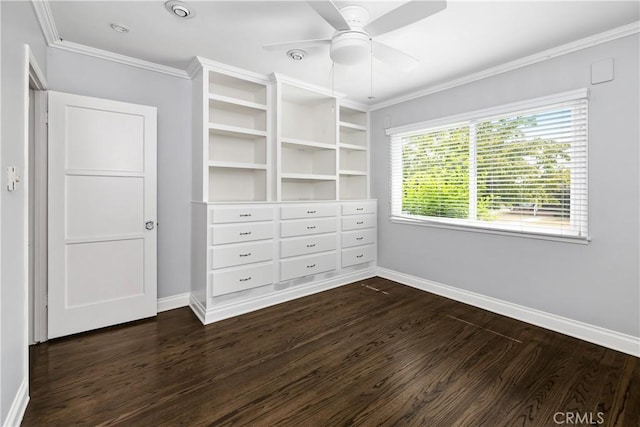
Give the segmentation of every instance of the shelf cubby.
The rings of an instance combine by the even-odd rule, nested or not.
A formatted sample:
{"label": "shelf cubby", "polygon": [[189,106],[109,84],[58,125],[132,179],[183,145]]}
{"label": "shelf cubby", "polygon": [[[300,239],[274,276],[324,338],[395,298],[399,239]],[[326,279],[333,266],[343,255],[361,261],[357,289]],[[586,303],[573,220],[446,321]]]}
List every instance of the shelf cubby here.
{"label": "shelf cubby", "polygon": [[280,95],[281,113],[281,134],[282,138],[298,139],[336,145],[336,99],[327,95],[291,85],[282,82]]}
{"label": "shelf cubby", "polygon": [[267,201],[266,187],[267,189],[266,176],[266,168],[262,169],[255,169],[247,167],[234,167],[230,164],[222,167],[214,166],[209,166],[209,202],[216,202],[262,201]]}
{"label": "shelf cubby", "polygon": [[363,111],[351,108],[344,106],[340,106],[340,122],[345,126],[351,125],[352,127],[359,128],[366,130],[367,122],[367,113]]}
{"label": "shelf cubby", "polygon": [[367,170],[367,152],[363,150],[355,150],[341,146],[340,149],[340,161],[339,170],[346,170],[359,171],[366,174]]}
{"label": "shelf cubby", "polygon": [[340,173],[340,200],[366,199],[368,197],[367,186],[367,178],[366,174],[360,174],[354,175],[345,170],[346,174]]}
{"label": "shelf cubby", "polygon": [[309,145],[297,143],[283,142],[281,145],[281,169],[283,174],[290,173],[296,173],[326,175],[336,175],[336,148],[331,149],[319,147],[315,145]]}
{"label": "shelf cubby", "polygon": [[266,164],[267,156],[267,143],[266,136],[254,135],[241,132],[231,131],[214,127],[209,129],[209,161],[253,163]]}
{"label": "shelf cubby", "polygon": [[267,127],[266,110],[254,108],[239,104],[222,101],[218,99],[209,98],[209,123],[215,125],[224,125],[251,130],[266,131]]}
{"label": "shelf cubby", "polygon": [[258,104],[266,108],[267,104],[267,89],[265,84],[250,81],[224,73],[209,70],[209,81],[208,93],[213,96],[218,95],[222,97],[230,98],[248,102],[254,104]]}
{"label": "shelf cubby", "polygon": [[289,177],[283,176],[282,181],[281,197],[283,201],[330,200],[336,200],[336,182],[335,178],[331,179],[318,179],[298,177],[295,175],[290,175]]}

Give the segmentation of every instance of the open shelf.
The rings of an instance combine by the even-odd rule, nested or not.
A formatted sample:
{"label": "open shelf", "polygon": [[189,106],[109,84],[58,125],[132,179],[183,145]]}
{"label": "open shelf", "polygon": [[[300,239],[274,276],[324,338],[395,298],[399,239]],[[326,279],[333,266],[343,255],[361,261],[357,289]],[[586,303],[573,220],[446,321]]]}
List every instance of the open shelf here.
{"label": "open shelf", "polygon": [[352,174],[340,174],[340,200],[367,199],[367,178],[366,174],[350,175]]}
{"label": "open shelf", "polygon": [[362,150],[353,150],[346,148],[340,147],[340,159],[339,170],[349,170],[358,171],[362,172],[366,174],[367,170],[367,152]]}
{"label": "open shelf", "polygon": [[255,169],[240,167],[212,167],[209,167],[209,202],[216,202],[257,201],[266,201],[266,168],[260,169]]}
{"label": "open shelf", "polygon": [[240,101],[247,101],[253,104],[267,105],[267,89],[265,84],[250,81],[219,72],[209,71],[209,86],[208,91],[210,95],[217,95],[229,98],[233,98]]}
{"label": "open shelf", "polygon": [[340,126],[339,131],[339,141],[341,145],[345,145],[345,144],[358,146],[366,148],[367,144],[367,135],[366,131],[349,127]]}
{"label": "open shelf", "polygon": [[247,163],[241,162],[219,161],[209,161],[209,167],[222,168],[250,169],[258,169],[265,170],[267,169],[267,165],[263,163]]}
{"label": "open shelf", "polygon": [[348,129],[362,131],[367,131],[366,126],[354,124],[348,122],[340,121],[339,124],[340,127]]}
{"label": "open shelf", "polygon": [[281,138],[298,139],[336,145],[336,98],[287,84],[283,83],[281,87]]}
{"label": "open shelf", "polygon": [[336,200],[336,182],[335,178],[326,180],[318,179],[296,178],[294,174],[290,177],[282,179],[282,201],[312,200]]}
{"label": "open shelf", "polygon": [[262,135],[255,135],[242,132],[236,132],[215,127],[209,129],[209,161],[216,162],[265,163],[267,158],[267,147],[266,136]]}
{"label": "open shelf", "polygon": [[268,110],[266,105],[240,99],[214,94],[209,94],[209,100],[216,102],[229,104],[262,111]]}
{"label": "open shelf", "polygon": [[312,147],[326,149],[331,149],[336,150],[336,144],[330,144],[312,141],[298,139],[290,138],[281,138],[282,145],[291,145],[289,146],[296,145],[302,147]]}
{"label": "open shelf", "polygon": [[258,109],[235,103],[231,103],[211,98],[209,100],[209,123],[216,125],[222,125],[253,130],[266,131],[267,127],[266,110]]}
{"label": "open shelf", "polygon": [[356,127],[361,129],[366,130],[367,122],[367,113],[363,111],[358,110],[344,106],[340,106],[339,113],[340,111],[340,124],[346,126]]}
{"label": "open shelf", "polygon": [[335,148],[329,149],[312,145],[308,145],[293,143],[283,143],[281,146],[281,168],[282,174],[293,173],[317,175],[336,175],[336,152]]}

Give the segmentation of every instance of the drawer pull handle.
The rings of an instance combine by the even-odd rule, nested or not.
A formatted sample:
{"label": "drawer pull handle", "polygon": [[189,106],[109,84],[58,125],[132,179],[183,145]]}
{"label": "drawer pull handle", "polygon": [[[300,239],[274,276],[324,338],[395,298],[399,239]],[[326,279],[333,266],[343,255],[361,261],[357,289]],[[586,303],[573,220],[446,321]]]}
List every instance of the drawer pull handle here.
{"label": "drawer pull handle", "polygon": [[306,268],[313,268],[317,265],[315,264],[310,264],[312,265],[307,265]]}
{"label": "drawer pull handle", "polygon": [[243,278],[240,279],[240,282],[245,282],[251,280],[252,278],[250,275],[249,277]]}
{"label": "drawer pull handle", "polygon": [[307,226],[306,228],[309,230],[316,229],[316,226]]}
{"label": "drawer pull handle", "polygon": [[315,214],[316,212],[316,210],[311,210],[307,211],[307,214]]}
{"label": "drawer pull handle", "polygon": [[240,236],[250,235],[253,233],[250,231],[248,232],[242,232],[238,233],[240,234]]}
{"label": "drawer pull handle", "polygon": [[356,240],[359,241],[364,239],[362,238],[364,237],[356,237],[355,241]]}
{"label": "drawer pull handle", "polygon": [[312,248],[316,246],[316,244],[307,244],[306,247],[308,248]]}
{"label": "drawer pull handle", "polygon": [[356,211],[362,211],[365,209],[361,207],[358,208],[356,208]]}
{"label": "drawer pull handle", "polygon": [[251,256],[251,255],[250,251],[249,253],[239,254],[240,257],[246,257]]}
{"label": "drawer pull handle", "polygon": [[359,225],[364,224],[364,221],[357,221],[356,224]]}
{"label": "drawer pull handle", "polygon": [[253,215],[250,213],[243,213],[245,214],[241,214],[238,216],[243,217],[250,217]]}
{"label": "drawer pull handle", "polygon": [[359,254],[361,255],[356,255],[356,258],[362,258],[363,256],[363,254]]}

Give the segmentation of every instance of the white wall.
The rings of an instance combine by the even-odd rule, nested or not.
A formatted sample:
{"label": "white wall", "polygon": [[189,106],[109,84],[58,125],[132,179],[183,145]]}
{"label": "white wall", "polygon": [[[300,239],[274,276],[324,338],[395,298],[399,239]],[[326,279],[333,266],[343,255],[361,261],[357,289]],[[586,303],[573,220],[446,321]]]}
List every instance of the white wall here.
{"label": "white wall", "polygon": [[191,88],[189,80],[170,76],[51,47],[48,51],[48,65],[47,80],[51,90],[153,106],[158,107],[158,297],[165,297],[190,292],[190,216],[191,174],[191,101]]}
{"label": "white wall", "polygon": [[[640,292],[639,261],[640,257],[639,158],[639,38],[636,34],[519,69],[372,112],[372,196],[379,198],[379,266],[533,308],[637,337],[640,336]],[[386,119],[392,127],[561,92],[589,86],[591,93],[589,108],[589,227],[593,242],[584,245],[390,223],[389,154],[389,144],[382,127]],[[613,82],[590,85],[590,64],[605,58],[615,58],[615,78]]]}
{"label": "white wall", "polygon": [[24,97],[27,87],[24,44],[29,44],[42,70],[46,73],[46,44],[30,2],[13,2],[1,1],[1,14],[2,96],[1,163],[0,168],[2,183],[0,188],[1,208],[0,224],[2,236],[1,253],[2,259],[0,305],[1,345],[2,355],[0,363],[0,419],[3,425],[21,387],[25,385],[28,377],[28,353],[26,336],[27,324],[27,286],[25,274],[26,224],[28,217],[25,207],[25,183],[21,182],[15,192],[6,192],[6,166],[17,166],[21,176],[25,170],[26,158],[26,101]]}

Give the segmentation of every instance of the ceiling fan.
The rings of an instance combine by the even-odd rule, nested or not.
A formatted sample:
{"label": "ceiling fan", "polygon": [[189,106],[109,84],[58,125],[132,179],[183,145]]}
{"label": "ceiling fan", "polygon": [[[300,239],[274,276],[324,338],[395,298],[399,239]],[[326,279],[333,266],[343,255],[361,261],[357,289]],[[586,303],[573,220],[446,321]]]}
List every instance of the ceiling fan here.
{"label": "ceiling fan", "polygon": [[403,27],[421,20],[446,8],[446,0],[415,0],[405,3],[369,23],[369,13],[365,8],[359,5],[350,5],[339,8],[330,0],[323,1],[308,1],[309,5],[336,30],[331,38],[268,44],[263,46],[264,50],[276,51],[289,50],[293,59],[302,59],[293,55],[304,55],[304,49],[313,47],[330,46],[330,57],[334,63],[349,65],[354,65],[369,59],[371,54],[379,60],[408,70],[417,64],[418,60],[408,54],[384,44],[372,40],[374,37]]}

